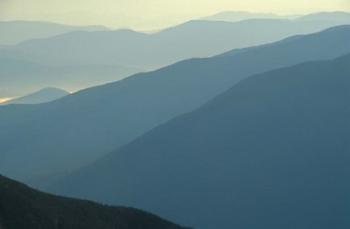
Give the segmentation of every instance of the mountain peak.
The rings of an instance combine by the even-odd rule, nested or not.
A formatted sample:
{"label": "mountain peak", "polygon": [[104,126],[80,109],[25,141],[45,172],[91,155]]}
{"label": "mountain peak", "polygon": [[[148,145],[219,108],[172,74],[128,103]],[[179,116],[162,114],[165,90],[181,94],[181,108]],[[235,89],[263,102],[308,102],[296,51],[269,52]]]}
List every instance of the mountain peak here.
{"label": "mountain peak", "polygon": [[205,17],[201,19],[207,20],[218,21],[226,21],[235,22],[250,19],[267,19],[265,18],[272,19],[278,19],[285,18],[284,16],[276,15],[278,14],[268,13],[259,13],[243,11],[225,11],[217,13],[211,16]]}
{"label": "mountain peak", "polygon": [[62,89],[53,87],[47,87],[32,93],[28,95],[10,100],[0,105],[17,104],[37,104],[50,102],[58,99],[70,94],[70,93]]}
{"label": "mountain peak", "polygon": [[350,14],[349,12],[339,11],[333,11],[331,12],[321,12],[313,13],[308,15],[302,16],[297,19],[301,20],[335,20],[348,21],[350,25]]}

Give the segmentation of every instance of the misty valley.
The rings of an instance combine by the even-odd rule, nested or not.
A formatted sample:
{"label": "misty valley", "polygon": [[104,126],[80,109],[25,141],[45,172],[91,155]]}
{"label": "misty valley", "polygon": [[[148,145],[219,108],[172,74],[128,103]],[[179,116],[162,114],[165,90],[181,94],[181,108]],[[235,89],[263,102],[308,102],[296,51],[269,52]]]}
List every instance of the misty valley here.
{"label": "misty valley", "polygon": [[[341,11],[326,10],[304,13],[255,13],[231,9],[200,17],[195,14],[188,19],[152,31],[130,29],[125,18],[125,27],[116,29],[105,25],[59,23],[55,20],[15,19],[0,18],[0,229],[331,229],[350,229],[350,75],[350,15],[345,8]],[[17,12],[15,1],[4,3],[4,12]],[[128,10],[119,14],[126,18]],[[53,10],[42,2],[43,8]],[[97,19],[91,12],[88,18]]]}

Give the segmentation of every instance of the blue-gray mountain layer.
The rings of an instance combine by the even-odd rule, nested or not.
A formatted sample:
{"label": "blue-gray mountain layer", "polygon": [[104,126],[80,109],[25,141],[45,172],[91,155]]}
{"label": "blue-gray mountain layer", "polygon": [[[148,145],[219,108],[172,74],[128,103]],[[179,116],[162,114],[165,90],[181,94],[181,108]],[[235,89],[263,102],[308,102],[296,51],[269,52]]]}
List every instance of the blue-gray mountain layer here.
{"label": "blue-gray mountain layer", "polygon": [[64,90],[57,88],[47,87],[49,88],[44,88],[38,91],[25,96],[9,100],[4,103],[0,103],[0,105],[17,104],[38,104],[50,102],[61,98],[70,94],[70,93]]}
{"label": "blue-gray mountain layer", "polygon": [[[330,27],[347,23],[342,20],[336,20],[338,15],[329,14],[324,16],[322,20],[314,19],[302,20],[268,19],[255,19],[237,22],[205,21],[192,21],[152,34],[147,34],[126,30],[89,32],[85,31],[76,31],[44,39],[38,39],[26,41],[14,46],[0,48],[0,65],[5,65],[10,61],[19,61],[7,66],[8,72],[0,72],[0,97],[9,97],[20,96],[47,86],[66,88],[72,91],[83,88],[117,80],[141,71],[152,70],[186,59],[196,57],[207,57],[219,54],[234,49],[274,42],[292,35],[317,32]],[[27,65],[21,66],[21,62],[27,62],[41,65],[29,71],[19,73],[17,69],[24,69]]]}
{"label": "blue-gray mountain layer", "polygon": [[312,60],[331,59],[350,52],[350,26],[342,26],[312,35],[294,37],[277,43],[241,50],[237,50],[213,58],[188,60],[153,72],[139,74],[118,82],[85,90],[50,103],[38,105],[13,105],[0,107],[0,169],[3,174],[38,185],[42,184],[46,185],[56,177],[88,164],[115,149],[131,141],[157,126],[181,114],[194,110],[208,101],[231,87],[241,80],[251,75]]}
{"label": "blue-gray mountain layer", "polygon": [[49,22],[33,21],[0,21],[0,45],[11,45],[19,43],[27,40],[43,38],[51,37],[73,31],[100,31],[107,30],[107,28],[100,26],[72,26],[54,23]]}
{"label": "blue-gray mountain layer", "polygon": [[287,228],[310,229],[327,229],[331,228],[346,229],[350,227],[350,184],[348,180],[350,173],[350,55],[329,61],[310,62],[261,74],[248,78],[193,112],[178,117],[156,128],[101,160],[71,175],[59,183],[55,190],[60,193],[92,199],[108,203],[122,204],[146,209],[181,223],[203,229],[262,228],[276,229]]}

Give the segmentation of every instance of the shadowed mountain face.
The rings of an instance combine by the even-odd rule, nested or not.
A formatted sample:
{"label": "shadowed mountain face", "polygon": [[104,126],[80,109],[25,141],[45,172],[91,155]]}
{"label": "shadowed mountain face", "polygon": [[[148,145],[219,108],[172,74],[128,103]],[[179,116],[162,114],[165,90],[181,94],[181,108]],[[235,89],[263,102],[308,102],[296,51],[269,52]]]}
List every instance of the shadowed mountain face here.
{"label": "shadowed mountain face", "polygon": [[331,61],[311,62],[250,77],[195,111],[179,117],[157,128],[94,164],[83,169],[66,178],[55,187],[56,192],[112,203],[123,204],[150,210],[175,221],[200,228],[271,228],[327,229],[331,228],[346,229],[350,227],[350,186],[348,179],[350,172],[350,101],[350,55]]}
{"label": "shadowed mountain face", "polygon": [[0,45],[11,45],[22,42],[26,40],[42,38],[45,38],[73,31],[98,31],[107,30],[107,28],[100,26],[71,26],[65,25],[46,22],[32,21],[0,21]]}
{"label": "shadowed mountain face", "polygon": [[7,101],[5,103],[1,103],[0,105],[17,104],[37,104],[50,102],[56,100],[65,96],[69,95],[70,93],[61,89],[57,88],[45,88],[41,90],[25,96]]}
{"label": "shadowed mountain face", "polygon": [[350,27],[344,26],[325,31],[321,33],[305,36],[300,36],[273,44],[264,46],[234,51],[214,58],[189,60],[149,73],[139,74],[118,82],[85,90],[48,104],[25,106],[13,105],[0,107],[0,169],[3,174],[38,185],[47,185],[54,177],[87,164],[117,148],[131,141],[155,127],[180,114],[194,110],[215,96],[225,91],[242,79],[254,74],[311,60],[334,58],[350,51]]}
{"label": "shadowed mountain face", "polygon": [[41,228],[50,229],[112,229],[135,229],[139,228],[148,229],[180,229],[181,227],[148,213],[138,210],[129,208],[104,206],[91,202],[71,199],[45,194],[32,189],[24,185],[0,176],[0,229],[37,229]]}

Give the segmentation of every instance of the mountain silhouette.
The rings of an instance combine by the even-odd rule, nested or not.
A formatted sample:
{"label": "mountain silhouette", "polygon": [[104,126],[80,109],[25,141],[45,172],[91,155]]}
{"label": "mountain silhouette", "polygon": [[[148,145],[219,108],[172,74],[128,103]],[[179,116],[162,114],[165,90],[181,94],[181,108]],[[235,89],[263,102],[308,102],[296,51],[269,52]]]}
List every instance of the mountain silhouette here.
{"label": "mountain silhouette", "polygon": [[38,91],[25,96],[13,99],[1,104],[0,105],[17,104],[37,104],[50,102],[58,99],[70,94],[70,93],[64,90],[57,88],[47,87],[49,88],[45,88]]}
{"label": "mountain silhouette", "polygon": [[334,23],[338,23],[338,25],[343,24],[350,24],[350,13],[346,12],[339,11],[333,12],[321,12],[313,13],[305,15],[280,15],[269,13],[256,13],[241,11],[226,11],[222,12],[206,17],[202,18],[202,20],[219,21],[223,21],[234,22],[252,19],[289,19],[296,22],[301,21],[333,21]]}
{"label": "mountain silhouette", "polygon": [[[141,33],[126,29],[112,31],[108,30],[98,31],[74,31],[47,38],[28,40],[13,46],[5,46],[0,49],[0,65],[6,65],[9,59],[19,61],[14,65],[9,65],[5,68],[14,73],[19,69],[23,69],[20,63],[25,62],[40,64],[44,69],[40,68],[25,73],[9,74],[0,72],[0,79],[11,79],[10,81],[2,80],[0,89],[1,97],[10,97],[17,96],[20,91],[25,94],[48,85],[61,88],[66,88],[72,91],[118,80],[134,73],[157,69],[189,58],[200,57],[210,57],[233,49],[249,47],[274,42],[298,34],[307,34],[320,31],[327,28],[343,24],[345,20],[338,20],[338,16],[334,14],[322,15],[322,21],[314,16],[316,20],[255,19],[233,22],[194,20],[154,33]],[[46,85],[39,79],[44,78]]]}
{"label": "mountain silhouette", "polygon": [[45,38],[50,37],[69,32],[74,31],[100,31],[107,30],[107,28],[102,26],[72,26],[54,23],[49,22],[33,21],[0,21],[0,45],[11,45],[32,39]]}
{"label": "mountain silhouette", "polygon": [[318,20],[322,21],[323,20],[331,20],[346,24],[350,24],[350,13],[346,12],[341,12],[341,11],[339,12],[320,12],[311,14],[304,16],[298,18],[298,20],[312,20],[310,21]]}
{"label": "mountain silhouette", "polygon": [[86,65],[90,64],[97,65],[118,65],[134,67],[142,69],[154,69],[174,63],[178,61],[194,57],[208,57],[237,48],[241,48],[273,42],[293,35],[317,32],[344,23],[337,23],[330,14],[329,20],[301,20],[297,21],[278,19],[255,19],[236,22],[209,21],[197,20],[187,22],[152,34],[148,34],[127,30],[89,32],[83,31],[77,31],[60,35],[50,38],[27,41],[17,45],[0,50],[0,57],[7,58],[11,57],[16,59],[55,65]]}
{"label": "mountain silhouette", "polygon": [[225,12],[220,12],[216,14],[206,17],[202,18],[202,20],[222,21],[236,22],[239,21],[253,19],[286,19],[295,16],[283,16],[275,14],[269,13],[256,13],[241,11],[223,11]]}
{"label": "mountain silhouette", "polygon": [[0,176],[0,229],[36,229],[40,228],[51,229],[75,229],[79,228],[90,229],[116,229],[134,229],[138,228],[151,229],[180,229],[181,227],[148,213],[138,210],[130,208],[105,206],[91,202],[55,196],[40,192],[32,189],[22,184],[2,176]]}
{"label": "mountain silhouette", "polygon": [[92,199],[108,203],[116,203],[146,209],[178,222],[200,228],[264,228],[277,229],[281,228],[318,229],[338,228],[343,229],[349,228],[350,186],[348,179],[350,172],[350,143],[349,139],[350,121],[349,97],[350,93],[350,55],[328,61],[310,62],[257,75],[244,80],[232,88],[193,112],[180,116],[158,127],[95,163],[67,177],[53,189],[57,192]]}
{"label": "mountain silhouette", "polygon": [[9,58],[0,59],[0,97],[13,97],[22,96],[48,86],[52,86],[62,88],[67,88],[67,90],[74,91],[80,90],[85,88],[98,85],[102,82],[111,82],[119,80],[136,73],[142,71],[141,69],[131,68],[119,65],[110,66],[106,65],[51,65]]}
{"label": "mountain silhouette", "polygon": [[187,60],[153,72],[138,74],[117,82],[84,90],[50,103],[37,105],[13,105],[0,107],[0,169],[2,174],[36,185],[49,185],[53,180],[93,161],[140,136],[155,127],[181,114],[194,110],[208,101],[231,87],[241,80],[251,75],[308,61],[335,58],[350,52],[350,26],[342,26],[319,33],[305,36],[298,36],[273,44],[233,51],[213,58]]}

